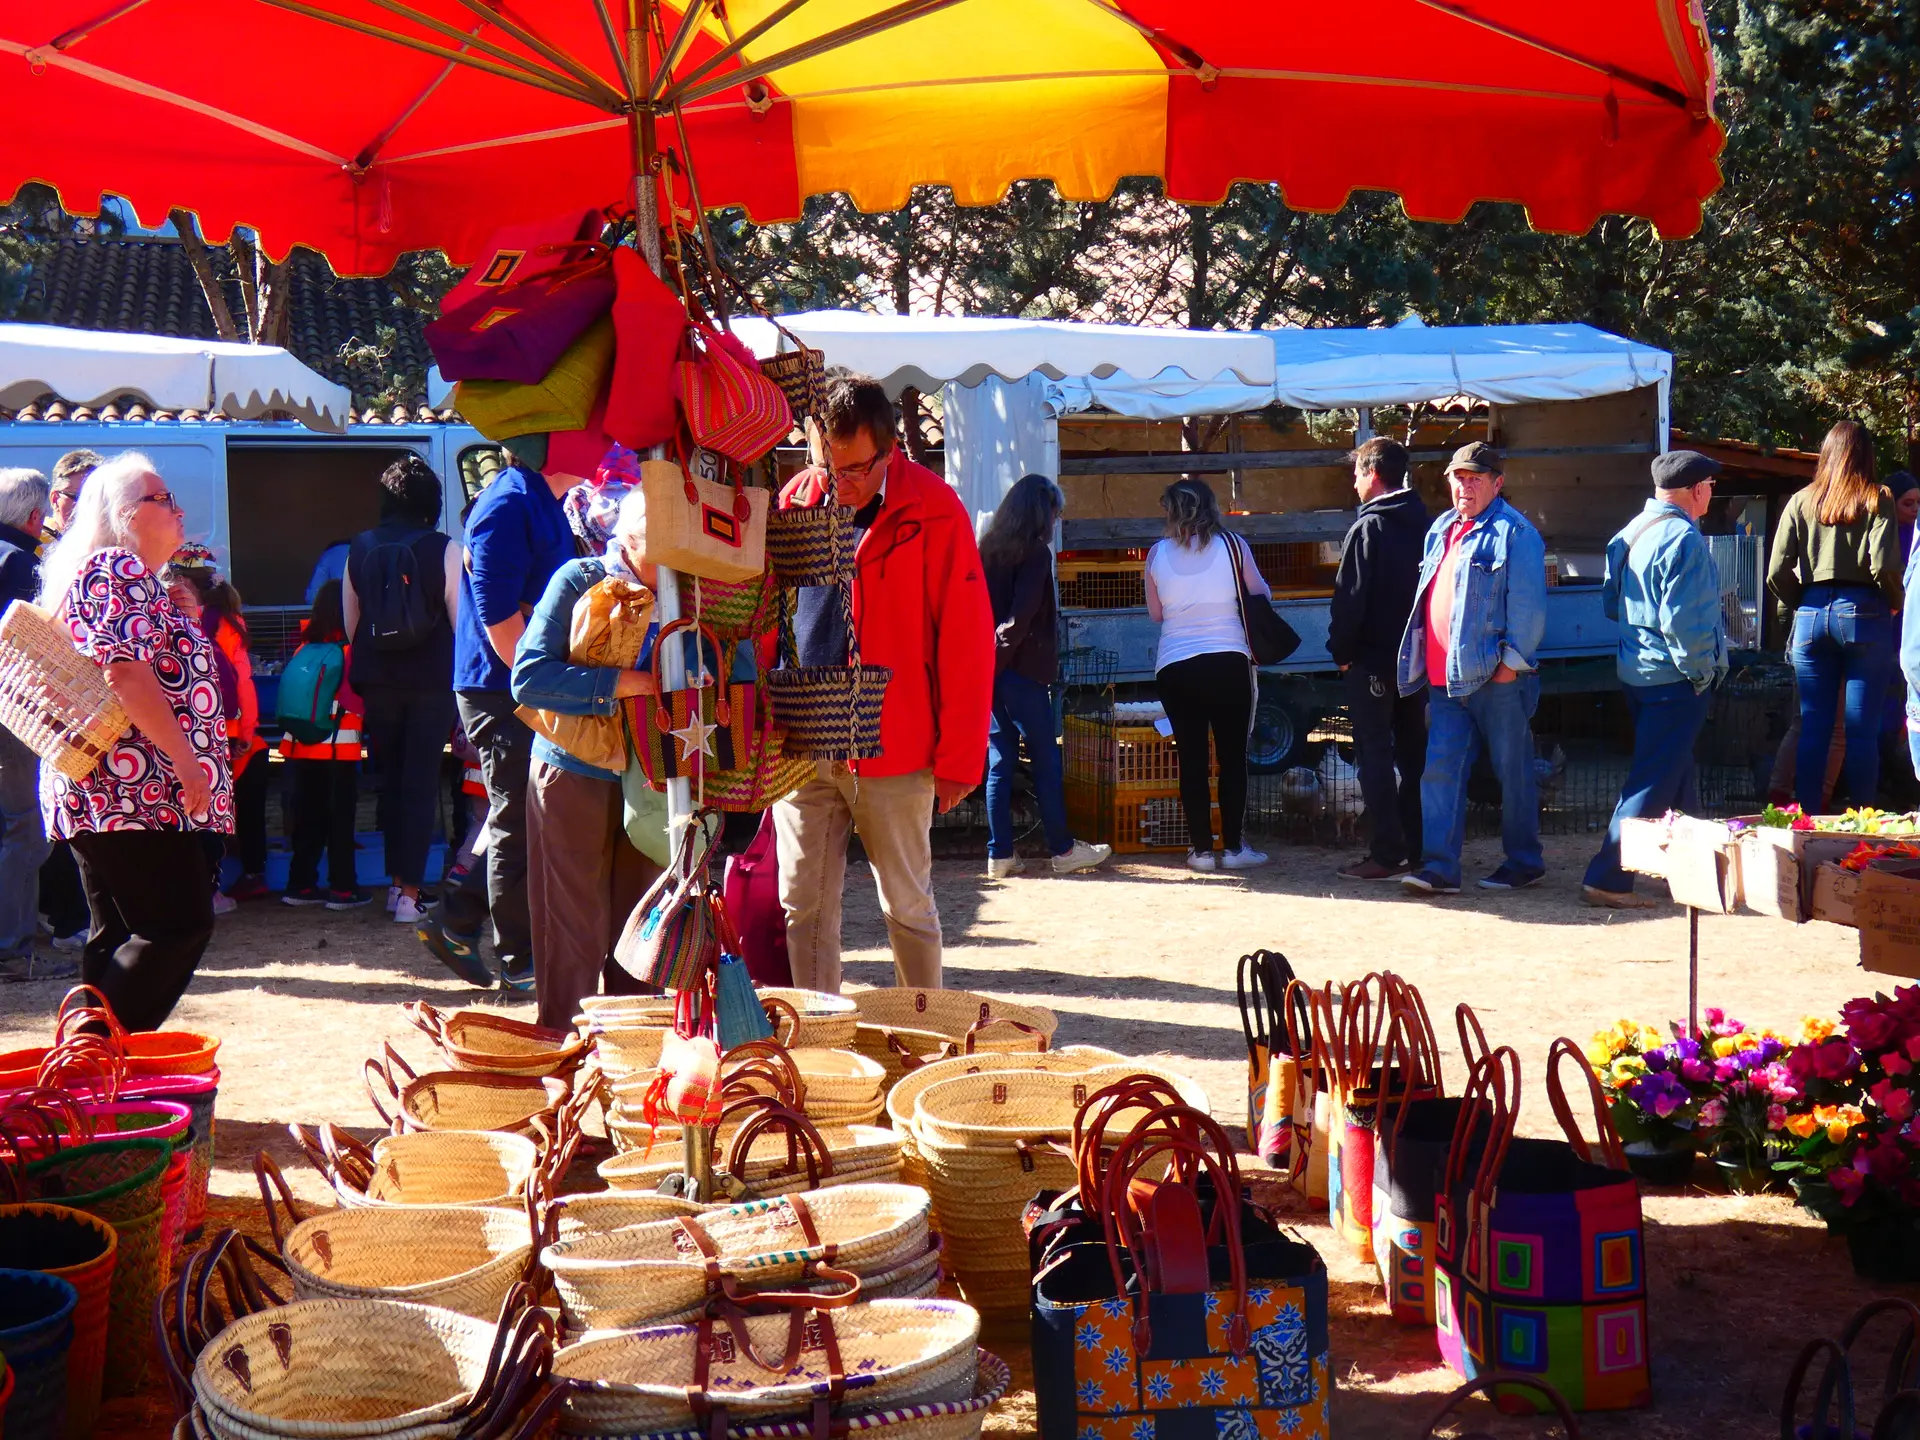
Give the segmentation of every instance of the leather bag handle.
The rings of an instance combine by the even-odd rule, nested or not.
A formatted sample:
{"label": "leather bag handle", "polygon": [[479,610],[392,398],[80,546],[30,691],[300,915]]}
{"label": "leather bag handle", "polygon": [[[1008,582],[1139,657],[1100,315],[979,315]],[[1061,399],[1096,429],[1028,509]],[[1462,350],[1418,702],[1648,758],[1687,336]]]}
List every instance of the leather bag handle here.
{"label": "leather bag handle", "polygon": [[1467,1002],[1463,1001],[1456,1006],[1455,1016],[1456,1027],[1463,1057],[1469,1071],[1490,1053],[1490,1047],[1483,1028],[1475,1012]]}
{"label": "leather bag handle", "polygon": [[[1584,1161],[1620,1171],[1627,1169],[1622,1143],[1610,1115],[1604,1093],[1582,1050],[1569,1039],[1562,1037],[1552,1041],[1547,1058],[1547,1089],[1550,1106],[1575,1153]],[[1584,1139],[1560,1078],[1561,1064],[1570,1058],[1587,1083],[1595,1117],[1597,1139],[1592,1146]]]}
{"label": "leather bag handle", "polygon": [[[1788,1375],[1780,1416],[1781,1440],[1797,1440],[1798,1435],[1806,1432],[1822,1440],[1855,1440],[1857,1433],[1852,1379],[1846,1350],[1832,1337],[1824,1336],[1809,1340],[1799,1352]],[[1796,1425],[1796,1414],[1807,1375],[1816,1359],[1825,1359],[1815,1390],[1810,1430],[1803,1433]]]}
{"label": "leather bag handle", "polygon": [[787,1140],[787,1161],[785,1169],[777,1168],[765,1178],[772,1180],[799,1174],[804,1163],[809,1189],[818,1188],[820,1177],[834,1174],[833,1159],[818,1130],[804,1115],[775,1104],[750,1116],[733,1135],[725,1169],[744,1185],[748,1184],[746,1170],[753,1144],[764,1133],[783,1133]]}
{"label": "leather bag handle", "polygon": [[970,1025],[963,1038],[962,1054],[969,1055],[975,1054],[977,1037],[984,1031],[993,1026],[1009,1026],[1038,1039],[1037,1051],[1044,1054],[1049,1048],[1048,1036],[1036,1026],[1009,1017],[988,1015],[982,1017]]}
{"label": "leather bag handle", "polygon": [[[1497,1387],[1531,1389],[1547,1401],[1563,1429],[1565,1440],[1580,1440],[1581,1434],[1575,1415],[1560,1392],[1540,1376],[1507,1371],[1493,1370],[1461,1385],[1447,1395],[1422,1432],[1423,1440],[1440,1440],[1440,1427],[1458,1408],[1461,1403],[1477,1394],[1486,1394],[1491,1400]],[[1484,1432],[1478,1430],[1459,1434],[1454,1440],[1493,1440]]]}
{"label": "leather bag handle", "polygon": [[[301,1214],[289,1183],[270,1154],[263,1150],[255,1155],[253,1170],[261,1197],[263,1213],[276,1250],[284,1252],[287,1235],[308,1217]],[[275,1191],[288,1217],[286,1232],[282,1230],[275,1200]]]}
{"label": "leather bag handle", "polygon": [[1517,1053],[1509,1046],[1493,1051],[1473,1068],[1463,1094],[1443,1177],[1443,1193],[1450,1194],[1464,1177],[1474,1136],[1484,1118],[1489,1127],[1474,1181],[1475,1194],[1484,1202],[1490,1201],[1493,1186],[1512,1138],[1520,1093],[1521,1077]]}

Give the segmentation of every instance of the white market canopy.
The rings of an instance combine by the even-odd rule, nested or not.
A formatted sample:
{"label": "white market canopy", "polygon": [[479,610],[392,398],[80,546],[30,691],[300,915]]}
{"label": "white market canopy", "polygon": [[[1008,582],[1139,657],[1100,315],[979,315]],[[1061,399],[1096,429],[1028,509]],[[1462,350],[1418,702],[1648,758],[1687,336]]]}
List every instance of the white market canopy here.
{"label": "white market canopy", "polygon": [[[830,310],[780,316],[779,325],[807,345],[824,351],[827,364],[874,376],[894,395],[909,385],[928,392],[949,384],[972,387],[991,377],[1014,382],[1034,373],[1055,380],[1082,376],[1222,380],[1249,387],[1270,386],[1275,369],[1272,348],[1260,333],[1178,329],[995,317],[892,315]],[[731,328],[761,356],[771,355],[782,346],[774,325],[755,316],[733,320]]]}
{"label": "white market canopy", "polygon": [[137,395],[154,409],[222,412],[235,419],[254,419],[273,412],[290,413],[312,430],[343,434],[351,413],[349,391],[315,372],[282,347],[9,323],[0,325],[0,407],[19,408],[50,391],[71,404],[98,405],[125,394]]}

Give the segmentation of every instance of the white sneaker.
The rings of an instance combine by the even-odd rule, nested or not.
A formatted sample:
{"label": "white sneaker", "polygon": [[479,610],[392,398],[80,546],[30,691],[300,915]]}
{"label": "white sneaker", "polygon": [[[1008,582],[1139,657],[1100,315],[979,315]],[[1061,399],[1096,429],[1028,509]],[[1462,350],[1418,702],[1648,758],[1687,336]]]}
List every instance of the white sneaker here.
{"label": "white sneaker", "polygon": [[403,895],[402,889],[397,885],[392,885],[389,889],[386,900],[386,909],[389,914],[396,914]]}
{"label": "white sneaker", "polygon": [[1096,844],[1075,840],[1069,852],[1051,857],[1051,867],[1055,874],[1064,875],[1092,869],[1104,864],[1112,855],[1112,846],[1105,844]]}
{"label": "white sneaker", "polygon": [[228,895],[222,892],[216,891],[213,896],[212,910],[216,917],[228,915],[236,912],[239,907],[238,902]]}
{"label": "white sneaker", "polygon": [[83,949],[89,934],[88,930],[82,929],[69,936],[53,936],[49,942],[53,950],[62,953],[77,953]]}
{"label": "white sneaker", "polygon": [[1187,867],[1191,870],[1202,873],[1211,873],[1217,870],[1216,859],[1212,851],[1190,851],[1186,861]]}
{"label": "white sneaker", "polygon": [[400,894],[393,909],[392,918],[395,922],[410,925],[416,924],[427,918],[428,910],[417,902],[417,898]]}
{"label": "white sneaker", "polygon": [[987,876],[990,880],[1002,880],[1021,872],[1025,866],[1018,855],[1003,857],[988,857]]}
{"label": "white sneaker", "polygon": [[1244,842],[1239,849],[1225,852],[1221,857],[1220,863],[1223,869],[1236,871],[1257,868],[1270,862],[1266,854],[1253,849]]}

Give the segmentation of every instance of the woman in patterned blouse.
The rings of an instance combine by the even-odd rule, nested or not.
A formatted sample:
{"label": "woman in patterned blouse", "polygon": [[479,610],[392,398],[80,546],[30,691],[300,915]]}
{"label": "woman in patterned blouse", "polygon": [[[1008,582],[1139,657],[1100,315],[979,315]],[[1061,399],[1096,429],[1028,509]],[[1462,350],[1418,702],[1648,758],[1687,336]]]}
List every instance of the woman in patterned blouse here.
{"label": "woman in patterned blouse", "polygon": [[51,835],[71,842],[89,902],[92,926],[82,954],[82,978],[102,991],[122,1022],[133,1031],[161,1026],[191,979],[213,930],[212,883],[203,836],[233,831],[231,781],[219,683],[210,642],[171,602],[157,572],[185,539],[181,509],[147,456],[127,452],[96,469],[82,493],[73,521],[43,562],[41,602],[67,624],[77,649],[100,665],[133,724],[90,774],[76,782],[47,769],[43,800]]}

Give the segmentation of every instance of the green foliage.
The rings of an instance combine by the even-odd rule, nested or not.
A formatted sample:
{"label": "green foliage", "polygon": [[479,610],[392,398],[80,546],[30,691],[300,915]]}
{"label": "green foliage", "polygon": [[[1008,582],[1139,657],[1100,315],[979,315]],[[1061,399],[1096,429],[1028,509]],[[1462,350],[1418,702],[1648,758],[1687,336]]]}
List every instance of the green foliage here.
{"label": "green foliage", "polygon": [[0,315],[12,315],[16,311],[33,264],[47,255],[61,238],[82,235],[116,235],[124,232],[121,217],[111,209],[96,217],[76,217],[63,210],[53,188],[36,182],[22,186],[11,202],[0,207]]}

